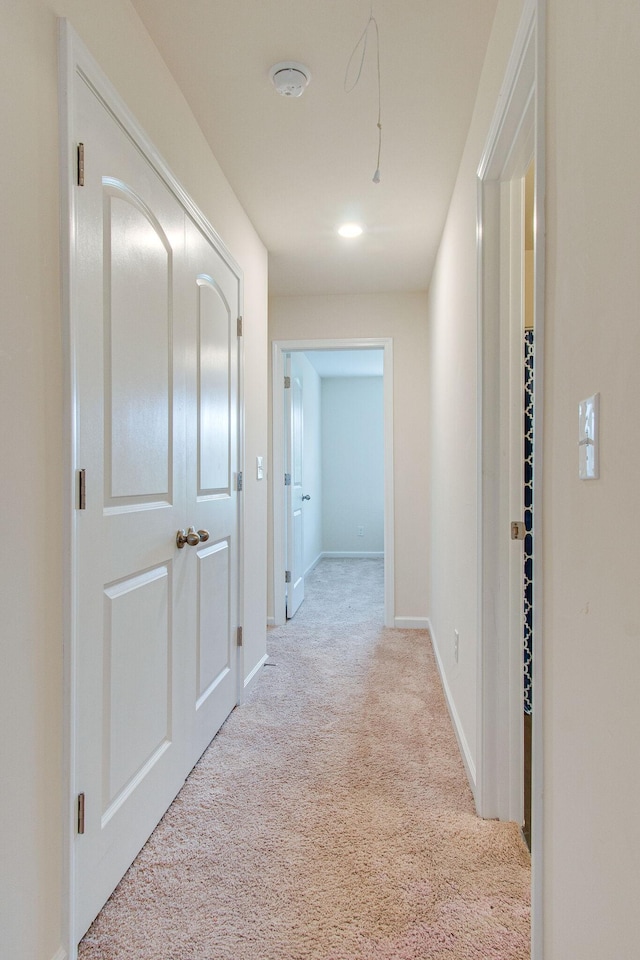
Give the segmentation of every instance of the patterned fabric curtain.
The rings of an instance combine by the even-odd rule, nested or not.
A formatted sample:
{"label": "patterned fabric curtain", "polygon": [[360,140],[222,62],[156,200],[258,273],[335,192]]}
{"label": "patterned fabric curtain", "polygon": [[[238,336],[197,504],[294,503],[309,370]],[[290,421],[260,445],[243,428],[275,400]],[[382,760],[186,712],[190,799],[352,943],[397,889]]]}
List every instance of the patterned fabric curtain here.
{"label": "patterned fabric curtain", "polygon": [[533,600],[533,436],[534,386],[533,382],[534,362],[534,330],[526,330],[524,341],[524,401],[524,517],[526,533],[524,544],[524,713],[532,714],[532,674]]}

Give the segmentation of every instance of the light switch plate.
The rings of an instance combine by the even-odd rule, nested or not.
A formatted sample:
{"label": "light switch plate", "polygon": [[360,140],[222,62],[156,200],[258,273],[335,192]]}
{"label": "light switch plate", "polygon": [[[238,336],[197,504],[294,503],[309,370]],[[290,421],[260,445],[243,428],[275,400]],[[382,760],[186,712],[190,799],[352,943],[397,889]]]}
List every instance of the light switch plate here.
{"label": "light switch plate", "polygon": [[579,458],[579,476],[581,480],[599,479],[599,405],[600,395],[597,393],[579,403],[579,434],[578,438]]}
{"label": "light switch plate", "polygon": [[256,460],[256,479],[261,481],[264,477],[263,457],[257,455]]}

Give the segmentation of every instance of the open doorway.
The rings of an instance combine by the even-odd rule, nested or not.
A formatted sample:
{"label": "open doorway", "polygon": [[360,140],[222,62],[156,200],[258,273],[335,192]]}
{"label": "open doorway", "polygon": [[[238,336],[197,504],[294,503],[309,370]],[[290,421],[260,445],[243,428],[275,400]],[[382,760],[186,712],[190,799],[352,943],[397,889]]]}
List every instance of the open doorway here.
{"label": "open doorway", "polygon": [[297,611],[304,596],[304,577],[323,559],[366,559],[382,561],[384,572],[384,624],[393,626],[394,610],[393,574],[392,345],[390,338],[361,340],[279,341],[273,344],[273,519],[274,623],[278,625]]}
{"label": "open doorway", "polygon": [[524,187],[524,313],[523,354],[523,432],[522,445],[523,467],[523,513],[524,531],[523,554],[523,803],[523,832],[530,851],[532,846],[532,741],[533,707],[534,565],[534,423],[535,401],[534,378],[534,232],[534,189],[535,165],[532,161],[526,174]]}
{"label": "open doorway", "polygon": [[[286,554],[285,590],[287,620],[294,616],[305,599],[305,580],[321,561],[384,560],[384,438],[383,353],[381,349],[352,351],[292,351],[285,355],[284,402],[285,467],[285,532]],[[351,565],[342,563],[347,576]]]}
{"label": "open doorway", "polygon": [[[478,172],[479,389],[478,558],[479,583],[478,753],[476,804],[480,816],[524,823],[526,785],[530,785],[529,820],[532,858],[532,960],[540,960],[542,952],[543,854],[542,661],[542,598],[540,578],[535,576],[533,552],[529,557],[530,587],[531,695],[530,746],[526,745],[523,700],[525,605],[523,601],[528,533],[535,536],[535,554],[541,556],[542,522],[541,458],[543,417],[544,301],[544,130],[542,71],[544,42],[543,5],[526,1]],[[532,367],[531,379],[535,384],[535,410],[531,408],[530,497],[525,495],[524,430],[526,405],[523,371],[527,351]],[[527,274],[530,282],[529,304],[536,337],[529,350],[524,348]],[[528,245],[524,235],[527,216],[532,230]],[[526,212],[527,174],[529,178],[530,210]],[[530,501],[535,513],[527,517],[526,502]]]}

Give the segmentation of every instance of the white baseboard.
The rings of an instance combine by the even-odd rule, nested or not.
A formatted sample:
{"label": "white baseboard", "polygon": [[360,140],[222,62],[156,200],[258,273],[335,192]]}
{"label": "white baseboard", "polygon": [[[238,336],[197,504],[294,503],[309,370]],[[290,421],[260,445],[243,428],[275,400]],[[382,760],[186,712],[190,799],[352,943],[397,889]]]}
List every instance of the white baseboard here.
{"label": "white baseboard", "polygon": [[268,655],[266,653],[258,662],[248,676],[245,678],[242,693],[242,702],[246,698],[247,694],[256,682],[262,668],[268,659]]}
{"label": "white baseboard", "polygon": [[266,624],[267,622],[267,627],[272,627],[276,625],[275,622],[275,617],[271,616],[268,616],[267,619]]}
{"label": "white baseboard", "polygon": [[472,792],[475,798],[476,792],[476,767],[455,704],[445,673],[440,655],[437,641],[431,623],[427,617],[427,627],[431,635],[435,655],[448,709],[452,722]]}
{"label": "white baseboard", "polygon": [[418,629],[429,630],[429,621],[427,617],[416,617],[412,618],[408,617],[394,617],[394,627],[401,629]]}
{"label": "white baseboard", "polygon": [[305,576],[309,575],[318,564],[323,558],[324,555],[321,551],[308,567],[303,575]]}
{"label": "white baseboard", "polygon": [[323,552],[318,559],[326,558],[331,559],[336,558],[338,559],[345,558],[352,559],[350,558],[375,559],[380,559],[384,558],[384,552],[373,552],[323,551]]}

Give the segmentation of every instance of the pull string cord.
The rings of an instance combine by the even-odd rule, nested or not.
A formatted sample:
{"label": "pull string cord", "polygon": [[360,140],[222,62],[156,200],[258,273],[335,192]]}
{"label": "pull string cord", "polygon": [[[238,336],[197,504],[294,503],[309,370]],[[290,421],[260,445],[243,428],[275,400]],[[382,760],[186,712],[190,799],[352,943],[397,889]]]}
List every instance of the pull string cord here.
{"label": "pull string cord", "polygon": [[[374,26],[376,34],[376,45],[378,100],[378,115],[377,119],[378,137],[377,166],[372,181],[376,184],[380,182],[380,165],[382,141],[381,102],[381,80],[379,27],[377,21],[373,15],[373,6],[372,4],[369,18],[364,30],[356,44],[347,64],[345,73],[344,88],[346,93],[352,92],[360,80],[366,56],[370,26]],[[353,83],[349,86],[348,79],[351,66],[359,48],[362,48],[357,74]]]}

